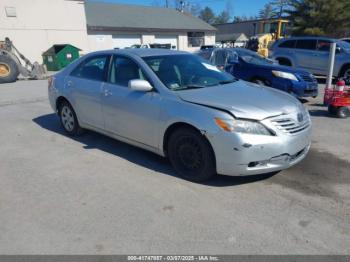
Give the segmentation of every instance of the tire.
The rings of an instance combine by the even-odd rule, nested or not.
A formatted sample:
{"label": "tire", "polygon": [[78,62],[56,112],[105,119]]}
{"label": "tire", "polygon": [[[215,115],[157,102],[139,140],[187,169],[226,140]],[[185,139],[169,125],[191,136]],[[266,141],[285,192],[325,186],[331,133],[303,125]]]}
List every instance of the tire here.
{"label": "tire", "polygon": [[348,117],[349,115],[350,117],[350,111],[348,107],[339,107],[337,110],[336,114],[338,118],[343,118],[343,119]]}
{"label": "tire", "polygon": [[83,129],[80,126],[75,112],[70,103],[66,101],[62,101],[59,106],[59,110],[58,110],[60,121],[62,125],[62,126],[68,135],[73,136],[77,136],[83,133]]}
{"label": "tire", "polygon": [[209,179],[216,175],[215,156],[211,146],[205,137],[195,130],[191,128],[181,128],[174,131],[170,136],[167,150],[169,159],[175,169],[184,179],[196,182],[201,182]]}
{"label": "tire", "polygon": [[287,59],[283,58],[280,58],[276,59],[279,63],[281,65],[287,66],[291,67],[292,65],[292,63]]}
{"label": "tire", "polygon": [[267,86],[266,82],[260,79],[254,79],[250,82],[260,85],[265,86]]}
{"label": "tire", "polygon": [[347,82],[348,81],[350,81],[350,65],[348,65],[343,68],[342,69],[339,75],[339,78],[345,78],[343,79]]}
{"label": "tire", "polygon": [[19,70],[16,63],[13,59],[8,56],[4,55],[0,55],[0,84],[3,83],[9,83],[14,82],[16,81],[19,74]]}

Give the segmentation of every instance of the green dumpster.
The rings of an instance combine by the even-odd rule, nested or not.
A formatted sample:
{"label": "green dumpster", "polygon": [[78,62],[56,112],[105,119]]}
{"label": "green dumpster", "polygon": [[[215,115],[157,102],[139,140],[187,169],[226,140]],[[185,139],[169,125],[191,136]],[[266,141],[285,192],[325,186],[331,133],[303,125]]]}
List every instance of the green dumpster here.
{"label": "green dumpster", "polygon": [[73,61],[80,57],[78,52],[82,50],[70,44],[57,44],[55,45],[54,45],[45,52],[42,55],[44,63],[46,66],[48,71],[58,71],[65,67]]}

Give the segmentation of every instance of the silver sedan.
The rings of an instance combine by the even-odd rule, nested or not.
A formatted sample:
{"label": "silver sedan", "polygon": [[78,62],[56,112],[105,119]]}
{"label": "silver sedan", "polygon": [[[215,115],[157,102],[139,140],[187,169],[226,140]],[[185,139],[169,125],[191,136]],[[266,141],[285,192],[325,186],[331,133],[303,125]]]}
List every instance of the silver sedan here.
{"label": "silver sedan", "polygon": [[310,116],[297,99],[280,91],[238,80],[220,70],[196,56],[185,52],[150,49],[129,49],[94,52],[79,59],[49,79],[49,98],[53,110],[58,113],[63,127],[68,134],[73,136],[81,134],[84,129],[92,130],[169,158],[176,171],[186,179],[194,181],[203,181],[217,174],[232,175],[248,175],[278,171],[288,168],[302,160],[309,150],[311,127]]}

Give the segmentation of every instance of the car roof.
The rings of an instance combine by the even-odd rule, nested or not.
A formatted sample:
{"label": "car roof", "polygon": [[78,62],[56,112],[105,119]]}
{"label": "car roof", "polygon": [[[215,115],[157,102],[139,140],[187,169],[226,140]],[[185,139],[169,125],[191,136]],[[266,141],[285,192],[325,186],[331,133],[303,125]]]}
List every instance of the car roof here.
{"label": "car roof", "polygon": [[294,40],[324,40],[334,41],[338,41],[340,40],[328,37],[324,36],[326,37],[320,36],[294,36],[296,37],[292,37],[279,39],[282,43],[282,41],[285,42],[283,41]]}
{"label": "car roof", "polygon": [[93,52],[89,54],[107,54],[105,53],[112,54],[119,54],[132,55],[142,57],[156,56],[173,55],[190,54],[190,53],[182,51],[172,50],[166,49],[162,49],[142,48],[132,48],[128,49],[116,49],[99,51]]}

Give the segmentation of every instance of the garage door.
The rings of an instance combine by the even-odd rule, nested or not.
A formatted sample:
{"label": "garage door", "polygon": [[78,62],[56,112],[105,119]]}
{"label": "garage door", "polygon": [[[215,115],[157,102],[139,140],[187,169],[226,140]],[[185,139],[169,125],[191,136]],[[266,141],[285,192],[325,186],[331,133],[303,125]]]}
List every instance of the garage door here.
{"label": "garage door", "polygon": [[137,44],[141,44],[141,39],[140,35],[116,35],[114,36],[113,37],[113,47],[122,49],[123,48],[130,47],[133,45]]}
{"label": "garage door", "polygon": [[178,49],[178,45],[177,36],[165,35],[156,35],[155,38],[155,43],[164,44],[171,44],[171,46],[175,46],[175,49]]}

